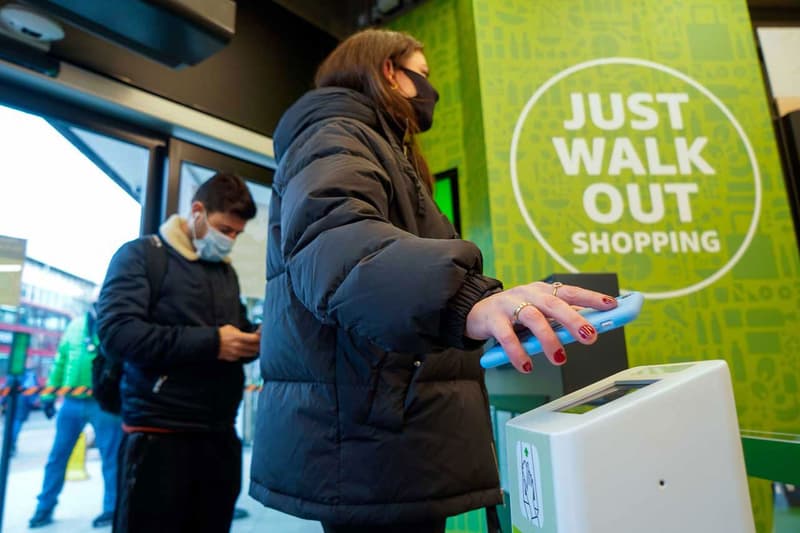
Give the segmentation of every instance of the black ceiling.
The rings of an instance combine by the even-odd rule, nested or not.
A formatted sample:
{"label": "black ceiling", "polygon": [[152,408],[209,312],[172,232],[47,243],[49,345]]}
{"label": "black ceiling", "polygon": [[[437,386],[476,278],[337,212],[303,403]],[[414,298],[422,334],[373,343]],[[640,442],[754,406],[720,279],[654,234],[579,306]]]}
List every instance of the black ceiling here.
{"label": "black ceiling", "polygon": [[[310,87],[316,67],[340,39],[365,26],[384,23],[432,0],[237,0],[236,31],[230,45],[193,67],[176,71],[73,26],[65,25],[67,37],[54,45],[48,57],[69,62],[88,70],[97,72],[270,136],[283,110]],[[800,25],[800,0],[747,0],[755,25]],[[11,50],[0,43],[0,58],[3,50]],[[177,0],[157,0],[163,4]],[[12,0],[0,0],[1,6]]]}
{"label": "black ceiling", "polygon": [[[66,37],[52,44],[46,57],[101,74],[260,133],[271,135],[278,120],[285,109],[311,86],[316,67],[338,42],[335,38],[274,2],[265,0],[237,0],[235,33],[227,46],[196,65],[180,69],[174,69],[132,50],[120,43],[110,43],[106,39],[58,17],[57,13],[46,12],[61,23]],[[6,49],[0,41],[0,57],[19,64],[15,59],[1,53]],[[25,0],[0,0],[0,6],[10,3]]]}
{"label": "black ceiling", "polygon": [[435,0],[341,0],[331,1],[309,0],[273,0],[276,3],[331,35],[339,39],[344,38],[361,28],[383,24],[401,15],[426,1],[437,1]]}
{"label": "black ceiling", "polygon": [[[427,1],[438,1],[436,0],[340,0],[332,1],[310,0],[273,0],[278,4],[338,39],[342,39],[362,27],[384,23]],[[754,23],[764,22],[772,24],[800,24],[800,0],[747,0]]]}

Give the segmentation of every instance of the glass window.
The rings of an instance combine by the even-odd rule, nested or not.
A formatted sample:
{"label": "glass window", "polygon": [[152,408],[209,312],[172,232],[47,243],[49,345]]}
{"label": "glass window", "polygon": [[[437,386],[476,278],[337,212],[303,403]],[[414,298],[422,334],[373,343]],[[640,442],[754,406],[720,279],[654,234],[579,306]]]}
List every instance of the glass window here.
{"label": "glass window", "polygon": [[[0,235],[26,240],[25,256],[22,270],[19,306],[0,308],[0,387],[8,384],[7,365],[13,335],[18,331],[31,334],[22,384],[43,383],[47,381],[61,337],[70,320],[86,311],[104,277],[110,259],[121,244],[138,236],[142,217],[141,203],[148,176],[150,152],[149,148],[66,123],[0,106],[0,144],[3,148],[3,171],[0,175]],[[55,435],[55,421],[44,418],[38,396],[18,397],[15,419],[19,421],[20,430],[11,444],[15,452],[9,475],[3,526],[6,531],[26,531],[41,485],[42,475]],[[60,496],[56,517],[66,532],[86,529],[102,507],[102,477],[100,460],[87,454],[84,467],[100,487],[67,483]]]}

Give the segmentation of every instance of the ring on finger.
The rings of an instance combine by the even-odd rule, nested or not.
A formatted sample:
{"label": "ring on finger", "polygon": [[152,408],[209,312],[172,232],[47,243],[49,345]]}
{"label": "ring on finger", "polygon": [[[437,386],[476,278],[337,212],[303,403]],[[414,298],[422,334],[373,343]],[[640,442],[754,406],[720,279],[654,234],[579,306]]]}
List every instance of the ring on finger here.
{"label": "ring on finger", "polygon": [[514,309],[512,317],[514,325],[519,323],[519,314],[525,307],[530,306],[534,306],[533,302],[523,301]]}
{"label": "ring on finger", "polygon": [[563,283],[557,281],[553,283],[552,284],[552,288],[553,290],[552,294],[553,296],[557,296],[558,291],[563,285]]}

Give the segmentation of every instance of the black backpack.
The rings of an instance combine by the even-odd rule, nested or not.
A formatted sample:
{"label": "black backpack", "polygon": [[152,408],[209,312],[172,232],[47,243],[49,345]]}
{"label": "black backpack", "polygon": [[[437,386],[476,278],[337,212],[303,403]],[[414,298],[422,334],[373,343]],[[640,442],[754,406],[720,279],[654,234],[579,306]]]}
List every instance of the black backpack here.
{"label": "black backpack", "polygon": [[[97,343],[95,356],[92,362],[92,394],[102,410],[116,414],[121,414],[121,404],[120,385],[123,369],[123,362],[107,356]],[[146,265],[148,282],[150,287],[150,296],[148,314],[151,314],[158,298],[166,271],[167,263],[167,253],[158,235],[150,235],[142,238],[148,241],[146,248]],[[96,320],[91,312],[87,315],[87,331],[90,339],[94,339],[96,335]]]}

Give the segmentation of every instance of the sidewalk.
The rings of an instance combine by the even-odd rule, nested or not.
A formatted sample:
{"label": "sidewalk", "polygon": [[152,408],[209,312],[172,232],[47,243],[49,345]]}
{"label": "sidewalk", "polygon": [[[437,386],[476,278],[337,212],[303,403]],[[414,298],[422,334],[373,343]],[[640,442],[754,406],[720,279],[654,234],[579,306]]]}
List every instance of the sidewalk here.
{"label": "sidewalk", "polygon": [[[103,488],[100,457],[97,448],[90,448],[87,453],[86,467],[90,477],[85,481],[67,481],[54,514],[54,524],[33,531],[27,528],[27,524],[35,509],[37,495],[41,488],[44,466],[54,437],[55,423],[46,419],[41,412],[35,411],[24,425],[19,437],[17,457],[12,458],[6,492],[5,510],[3,521],[2,533],[20,533],[34,531],[45,533],[81,533],[110,532],[111,528],[93,529],[90,522],[101,512]],[[306,521],[265,508],[246,494],[246,489],[249,483],[250,448],[245,448],[243,489],[237,505],[250,513],[250,518],[234,521],[231,533],[322,533],[318,522]]]}

